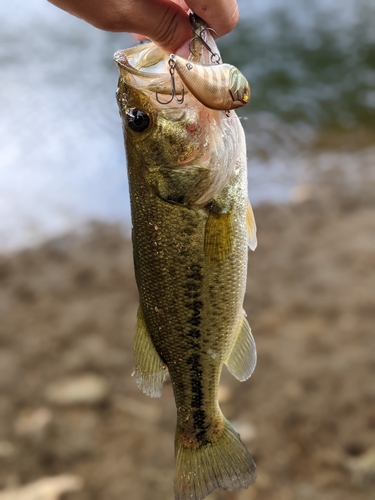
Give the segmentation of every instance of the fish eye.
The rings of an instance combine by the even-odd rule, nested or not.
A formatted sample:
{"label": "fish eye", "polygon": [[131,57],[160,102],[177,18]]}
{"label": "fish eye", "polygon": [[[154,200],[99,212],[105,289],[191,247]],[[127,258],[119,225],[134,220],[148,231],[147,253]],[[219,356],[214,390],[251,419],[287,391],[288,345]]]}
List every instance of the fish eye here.
{"label": "fish eye", "polygon": [[150,123],[150,118],[148,114],[144,111],[136,108],[131,108],[126,112],[127,118],[127,122],[130,129],[136,132],[141,132],[145,131],[148,127]]}

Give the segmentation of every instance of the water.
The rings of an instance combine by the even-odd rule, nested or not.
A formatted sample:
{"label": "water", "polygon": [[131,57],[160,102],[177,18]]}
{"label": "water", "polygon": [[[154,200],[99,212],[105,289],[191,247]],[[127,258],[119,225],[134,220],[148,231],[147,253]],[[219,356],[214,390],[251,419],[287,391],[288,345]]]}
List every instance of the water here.
{"label": "water", "polygon": [[358,126],[375,127],[375,3],[361,0],[356,2],[342,2],[324,2],[316,3],[308,2],[288,3],[293,9],[271,9],[261,23],[255,18],[241,21],[240,26],[221,43],[223,59],[230,59],[236,65],[241,65],[244,73],[251,82],[253,99],[245,111],[253,113],[271,113],[288,123],[308,123],[316,129],[332,127],[350,129]]}
{"label": "water", "polygon": [[112,54],[118,47],[130,46],[129,36],[104,33],[61,11],[46,2],[34,0],[27,3],[15,2],[2,13],[1,25],[6,28],[1,33],[0,57],[1,75],[0,103],[2,112],[0,118],[0,248],[12,248],[28,242],[38,241],[49,235],[79,226],[89,219],[124,221],[128,219],[128,193],[121,127],[114,95],[117,81],[117,70],[112,62]]}
{"label": "water", "polygon": [[[99,31],[42,0],[14,1],[1,7],[0,18],[2,29],[0,35],[0,249],[6,250],[34,243],[47,237],[81,225],[92,218],[129,224],[129,203],[122,133],[114,96],[118,72],[112,61],[114,51],[130,46],[133,42],[127,34],[112,34]],[[241,22],[237,30],[223,39],[220,44],[224,59],[241,67],[251,83],[253,99],[248,109],[242,113],[249,146],[249,190],[252,201],[258,203],[263,200],[282,201],[289,198],[293,186],[305,181],[307,165],[299,147],[310,142],[323,129],[373,128],[375,123],[375,52],[374,11],[371,0],[323,0],[312,2],[303,1],[259,0],[249,4],[247,0],[240,0]]]}

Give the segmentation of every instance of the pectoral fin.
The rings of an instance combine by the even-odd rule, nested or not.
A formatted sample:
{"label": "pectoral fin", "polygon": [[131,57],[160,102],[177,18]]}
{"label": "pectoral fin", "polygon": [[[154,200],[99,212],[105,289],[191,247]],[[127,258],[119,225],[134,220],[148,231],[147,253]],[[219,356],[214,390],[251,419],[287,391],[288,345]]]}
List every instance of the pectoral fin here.
{"label": "pectoral fin", "polygon": [[138,387],[146,394],[152,397],[160,397],[162,392],[162,388],[167,372],[167,368],[158,354],[153,344],[145,322],[141,307],[139,307],[138,311],[136,328],[134,352],[135,360],[135,374]]}
{"label": "pectoral fin", "polygon": [[244,315],[240,322],[235,340],[234,341],[233,346],[225,362],[229,371],[240,381],[246,381],[251,375],[255,368],[257,359],[256,346],[249,324]]}
{"label": "pectoral fin", "polygon": [[257,241],[256,232],[257,230],[253,211],[249,200],[248,199],[248,203],[246,215],[246,221],[248,240],[248,245],[253,252],[256,249],[257,245]]}
{"label": "pectoral fin", "polygon": [[210,264],[221,264],[228,258],[232,251],[233,243],[233,220],[231,209],[226,212],[217,214],[215,210],[211,210],[208,217],[205,228],[205,253],[206,261]]}

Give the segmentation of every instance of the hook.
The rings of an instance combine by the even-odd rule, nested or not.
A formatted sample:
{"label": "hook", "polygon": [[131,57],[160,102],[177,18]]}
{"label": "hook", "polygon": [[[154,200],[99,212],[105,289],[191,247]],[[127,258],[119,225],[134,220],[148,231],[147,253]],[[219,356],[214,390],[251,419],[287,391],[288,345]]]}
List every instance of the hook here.
{"label": "hook", "polygon": [[193,32],[195,36],[190,40],[189,45],[189,50],[192,55],[195,56],[195,54],[191,47],[192,43],[196,40],[199,40],[208,51],[210,52],[211,56],[211,62],[214,64],[219,64],[221,59],[219,54],[213,51],[211,48],[203,38],[202,36],[203,32],[208,31],[210,31],[214,33],[217,38],[219,36],[218,35],[216,31],[212,28],[207,27],[207,28],[202,29],[198,34],[193,28]]}
{"label": "hook", "polygon": [[178,104],[182,104],[184,101],[184,88],[182,85],[181,94],[181,98],[178,98],[177,95],[174,75],[176,63],[175,55],[171,54],[169,59],[168,61],[170,77],[171,77],[171,87],[172,87],[170,100],[166,101],[167,102],[160,101],[158,96],[158,92],[156,92],[156,100],[161,104],[165,105],[170,103],[175,97],[175,99]]}

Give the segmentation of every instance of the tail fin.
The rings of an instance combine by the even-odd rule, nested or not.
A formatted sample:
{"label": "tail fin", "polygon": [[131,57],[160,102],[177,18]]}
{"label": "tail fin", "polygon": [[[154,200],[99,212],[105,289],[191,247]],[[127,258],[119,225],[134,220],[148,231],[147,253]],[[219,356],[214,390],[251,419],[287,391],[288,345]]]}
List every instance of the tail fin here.
{"label": "tail fin", "polygon": [[256,477],[256,467],[252,457],[241,441],[239,436],[226,420],[223,434],[217,441],[203,445],[195,449],[183,447],[176,438],[176,461],[175,494],[175,500],[201,500],[218,487],[229,490],[248,488],[254,481]]}

